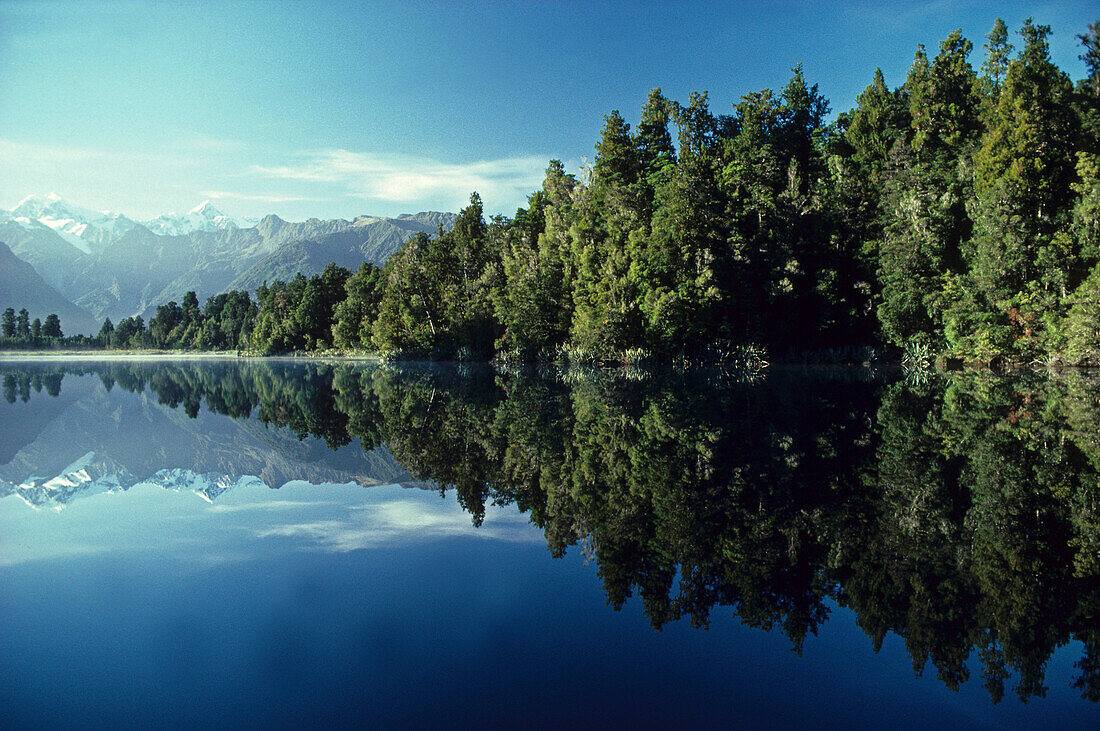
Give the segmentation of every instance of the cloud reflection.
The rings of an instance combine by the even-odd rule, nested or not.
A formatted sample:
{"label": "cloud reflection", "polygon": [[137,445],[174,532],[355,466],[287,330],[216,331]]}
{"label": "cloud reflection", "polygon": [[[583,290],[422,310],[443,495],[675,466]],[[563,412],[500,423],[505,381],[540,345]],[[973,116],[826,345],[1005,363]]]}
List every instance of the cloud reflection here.
{"label": "cloud reflection", "polygon": [[250,484],[227,492],[211,505],[190,492],[169,490],[142,484],[123,492],[97,494],[72,504],[65,511],[35,511],[14,496],[0,500],[0,565],[101,555],[123,555],[205,564],[247,560],[277,553],[321,552],[337,553],[460,537],[510,542],[540,542],[543,536],[513,507],[490,507],[482,526],[476,528],[451,494],[443,499],[438,493],[394,486],[365,488],[358,485],[313,485],[294,481],[280,488],[277,500],[266,486]]}

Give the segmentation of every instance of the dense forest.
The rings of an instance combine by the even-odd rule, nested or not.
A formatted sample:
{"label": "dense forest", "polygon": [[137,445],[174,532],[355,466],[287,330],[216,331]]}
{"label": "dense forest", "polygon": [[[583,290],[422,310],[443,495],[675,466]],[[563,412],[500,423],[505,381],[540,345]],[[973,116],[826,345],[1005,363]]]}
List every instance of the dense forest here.
{"label": "dense forest", "polygon": [[1049,27],[1025,21],[1015,49],[1005,24],[998,19],[986,39],[980,69],[971,64],[972,43],[955,31],[931,54],[919,46],[904,83],[892,90],[878,70],[854,108],[829,121],[830,105],[797,66],[785,88],[746,94],[725,114],[713,113],[706,93],[693,93],[684,105],[652,90],[633,129],[617,110],[607,115],[593,161],[574,176],[551,160],[543,184],[512,217],[486,217],[476,192],[450,231],[412,236],[380,269],[366,263],[355,274],[334,265],[318,275],[260,286],[254,302],[246,292],[221,293],[200,309],[195,295],[161,307],[147,325],[139,317],[106,324],[95,342],[102,347],[224,348],[259,354],[332,349],[377,351],[394,358],[571,362],[718,361],[767,353],[777,359],[810,352],[859,359],[884,346],[912,357],[1078,364],[1100,362],[1100,20],[1079,37],[1088,76],[1075,84],[1049,58]]}
{"label": "dense forest", "polygon": [[118,362],[5,370],[0,394],[8,402],[59,395],[65,376],[91,375],[111,389],[145,393],[193,417],[209,412],[259,422],[339,449],[351,445],[370,451],[384,444],[411,475],[453,494],[477,524],[491,505],[515,505],[541,530],[554,557],[578,549],[595,564],[609,604],[619,609],[636,595],[654,628],[684,619],[703,627],[714,617],[731,613],[750,626],[785,632],[796,650],[810,644],[836,604],[851,609],[875,649],[892,633],[902,637],[916,672],[926,668],[952,689],[968,681],[982,683],[995,701],[1010,692],[1024,699],[1046,694],[1046,671],[1056,648],[1077,640],[1073,685],[1086,699],[1100,701],[1100,493],[1100,405],[1095,374],[1071,373],[1061,377],[1001,377],[973,371],[917,382],[890,382],[870,369],[779,369],[760,380],[721,368],[665,369],[660,377],[645,369],[488,368],[477,365],[358,367],[342,364],[225,361],[201,366]]}

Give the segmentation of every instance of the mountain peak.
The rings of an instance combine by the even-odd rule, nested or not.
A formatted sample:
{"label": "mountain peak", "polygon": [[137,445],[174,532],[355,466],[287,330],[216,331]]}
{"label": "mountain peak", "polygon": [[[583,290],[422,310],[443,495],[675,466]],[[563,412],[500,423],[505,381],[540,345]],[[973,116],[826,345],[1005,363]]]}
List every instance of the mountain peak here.
{"label": "mountain peak", "polygon": [[52,192],[45,194],[31,194],[25,197],[16,207],[31,203],[48,204],[62,201],[61,196],[54,192]]}
{"label": "mountain peak", "polygon": [[52,208],[67,208],[66,204],[58,194],[52,192],[45,194],[32,194],[25,197],[12,211],[13,216],[36,219]]}
{"label": "mountain peak", "polygon": [[205,200],[197,206],[189,211],[187,215],[198,215],[210,218],[226,216],[212,204],[210,200]]}
{"label": "mountain peak", "polygon": [[161,235],[185,235],[197,231],[214,231],[240,228],[241,224],[215,207],[210,200],[206,200],[182,215],[173,213],[163,215],[149,221],[142,222],[145,226],[155,233]]}

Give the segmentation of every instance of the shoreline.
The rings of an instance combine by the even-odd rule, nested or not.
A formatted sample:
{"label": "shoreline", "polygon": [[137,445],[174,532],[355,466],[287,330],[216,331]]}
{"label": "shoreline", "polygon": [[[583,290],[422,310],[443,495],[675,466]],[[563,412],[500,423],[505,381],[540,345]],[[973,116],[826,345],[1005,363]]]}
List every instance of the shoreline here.
{"label": "shoreline", "polygon": [[57,351],[0,351],[0,362],[53,360],[57,359],[72,360],[106,361],[121,360],[241,360],[286,361],[319,360],[376,362],[381,362],[381,358],[375,355],[302,354],[269,356],[252,356],[240,355],[235,351],[89,351],[59,350]]}

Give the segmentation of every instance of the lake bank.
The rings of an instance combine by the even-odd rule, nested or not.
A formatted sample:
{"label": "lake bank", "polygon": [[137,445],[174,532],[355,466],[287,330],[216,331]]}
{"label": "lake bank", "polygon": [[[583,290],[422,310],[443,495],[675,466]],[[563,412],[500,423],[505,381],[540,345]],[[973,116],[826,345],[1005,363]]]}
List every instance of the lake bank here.
{"label": "lake bank", "polygon": [[115,351],[43,350],[41,351],[0,351],[0,362],[51,360],[56,359],[102,361],[127,360],[164,361],[222,359],[235,360],[239,359],[286,360],[313,360],[318,361],[333,360],[363,362],[382,362],[377,355],[361,354],[338,355],[321,353],[303,353],[272,356],[240,355],[235,351]]}

